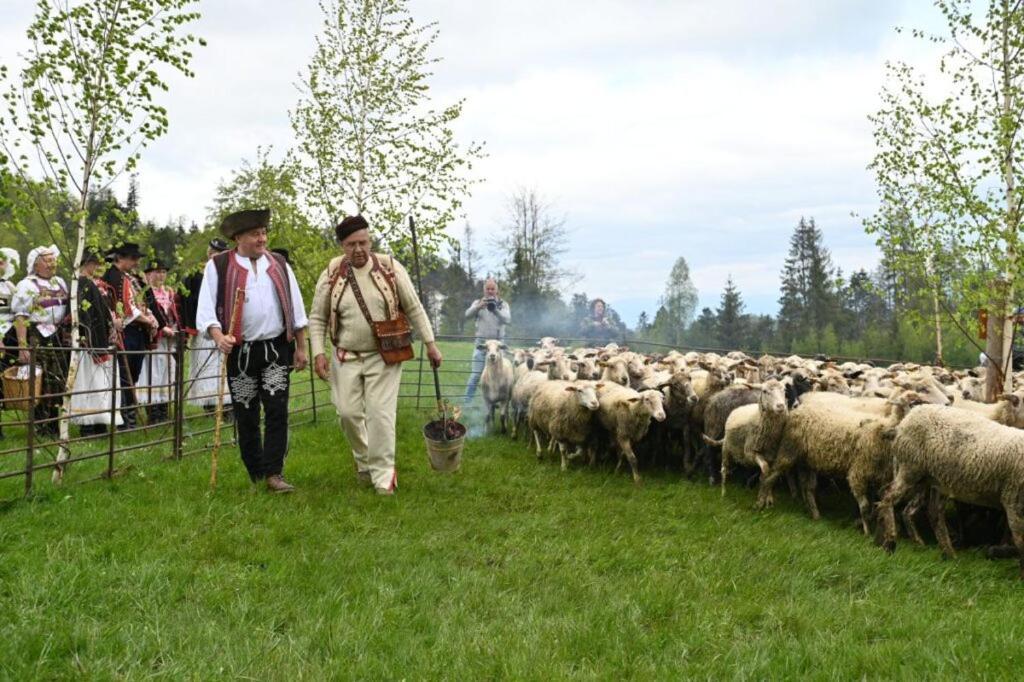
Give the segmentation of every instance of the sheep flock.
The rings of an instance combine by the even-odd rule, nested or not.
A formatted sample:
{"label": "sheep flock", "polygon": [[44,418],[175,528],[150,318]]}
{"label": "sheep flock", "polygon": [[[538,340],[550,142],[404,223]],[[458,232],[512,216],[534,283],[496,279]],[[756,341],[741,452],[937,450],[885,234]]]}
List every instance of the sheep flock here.
{"label": "sheep flock", "polygon": [[727,493],[727,478],[757,487],[756,510],[772,508],[779,482],[804,503],[811,518],[819,518],[817,495],[826,480],[849,492],[859,510],[858,529],[891,552],[901,532],[912,541],[925,544],[918,527],[925,515],[945,557],[955,555],[946,512],[955,504],[961,536],[969,519],[980,519],[991,541],[990,556],[1018,556],[1024,580],[1024,375],[1014,377],[1015,390],[991,404],[981,403],[984,368],[963,371],[903,362],[884,367],[795,356],[753,358],[739,351],[723,354],[673,351],[658,355],[642,354],[613,343],[602,347],[563,348],[554,338],[544,338],[534,347],[513,349],[498,341],[487,341],[487,366],[480,380],[491,429],[527,441],[539,460],[557,455],[562,469],[606,460],[628,465],[633,480],[640,485],[643,468],[678,467],[686,477],[703,479]]}

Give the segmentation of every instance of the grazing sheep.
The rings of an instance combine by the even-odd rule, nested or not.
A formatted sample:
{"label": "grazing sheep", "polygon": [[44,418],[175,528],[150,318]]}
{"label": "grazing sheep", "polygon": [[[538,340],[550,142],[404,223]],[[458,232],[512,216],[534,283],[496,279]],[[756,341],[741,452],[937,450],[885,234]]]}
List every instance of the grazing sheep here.
{"label": "grazing sheep", "polygon": [[605,384],[599,394],[599,406],[598,417],[601,424],[616,444],[619,453],[618,470],[624,457],[628,460],[632,471],[634,482],[639,483],[640,479],[637,468],[637,461],[632,445],[644,438],[650,426],[652,418],[660,422],[665,420],[664,397],[659,390],[648,390],[641,392],[611,384]]}
{"label": "grazing sheep", "polygon": [[955,554],[946,525],[943,507],[947,497],[963,502],[1005,511],[1012,538],[1020,556],[1019,575],[1024,580],[1024,434],[1021,430],[994,422],[983,415],[964,410],[935,406],[921,406],[912,411],[897,428],[892,446],[895,469],[894,480],[878,506],[882,546],[891,553],[895,548],[896,534],[894,507],[909,495],[931,486],[936,492],[930,496],[929,509],[936,536],[945,556],[952,558]]}
{"label": "grazing sheep", "polygon": [[484,367],[480,379],[480,388],[486,411],[485,424],[487,428],[493,428],[494,423],[495,411],[500,409],[501,433],[506,432],[514,370],[511,361],[505,357],[506,345],[501,341],[491,339],[477,346],[478,350],[486,350]]}
{"label": "grazing sheep", "polygon": [[591,432],[593,414],[599,406],[596,390],[602,385],[589,382],[546,381],[538,386],[530,402],[528,413],[528,424],[533,433],[538,460],[542,457],[541,434],[549,438],[549,449],[557,443],[560,451],[562,471],[566,470],[568,465],[568,446],[574,446],[577,454],[586,442]]}

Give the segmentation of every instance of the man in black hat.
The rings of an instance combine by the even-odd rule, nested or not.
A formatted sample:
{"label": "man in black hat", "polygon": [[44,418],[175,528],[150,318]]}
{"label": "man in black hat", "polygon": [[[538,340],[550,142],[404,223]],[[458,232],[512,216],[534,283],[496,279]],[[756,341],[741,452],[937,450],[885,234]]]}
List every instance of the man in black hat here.
{"label": "man in black hat", "polygon": [[104,274],[103,279],[112,288],[115,305],[115,316],[121,321],[123,347],[128,353],[119,371],[120,383],[124,389],[122,399],[124,423],[121,428],[132,429],[137,425],[136,404],[134,387],[140,376],[144,359],[143,351],[147,348],[150,331],[156,327],[156,320],[145,308],[140,296],[143,286],[135,272],[142,255],[137,243],[122,243],[110,251],[111,265]]}
{"label": "man in black hat", "polygon": [[[305,342],[305,330],[308,324],[300,290],[293,272],[283,257],[267,250],[267,234],[270,218],[270,210],[249,210],[231,214],[224,219],[220,228],[224,237],[235,242],[235,248],[213,257],[206,265],[197,312],[197,328],[208,333],[228,359],[227,374],[242,459],[253,482],[266,481],[267,489],[278,494],[295,490],[281,475],[288,446],[288,400],[291,368],[304,369],[308,363]],[[265,412],[265,432],[260,431],[260,406]],[[242,310],[235,314],[236,299]],[[245,293],[240,299],[235,295],[240,291]]]}
{"label": "man in black hat", "polygon": [[[183,278],[180,310],[182,327],[190,337],[189,379],[186,385],[186,395],[189,403],[201,407],[209,414],[216,408],[219,389],[220,366],[223,359],[212,338],[204,331],[198,330],[196,319],[205,265],[212,257],[229,249],[229,245],[224,239],[216,238],[209,241],[203,266]],[[231,400],[228,394],[224,399],[224,409],[223,418],[230,422],[232,418],[230,407]]]}

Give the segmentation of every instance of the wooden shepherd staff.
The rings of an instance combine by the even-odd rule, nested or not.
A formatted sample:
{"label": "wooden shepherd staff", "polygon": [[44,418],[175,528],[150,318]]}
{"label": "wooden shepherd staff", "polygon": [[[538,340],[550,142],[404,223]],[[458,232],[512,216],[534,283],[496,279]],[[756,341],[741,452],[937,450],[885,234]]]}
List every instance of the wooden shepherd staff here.
{"label": "wooden shepherd staff", "polygon": [[[221,431],[223,420],[224,395],[227,377],[227,368],[229,353],[223,353],[220,371],[215,419],[214,440],[211,455],[211,466],[210,485],[211,491],[215,489],[217,477],[218,461],[218,456],[221,443]],[[246,290],[238,287],[235,292],[231,318],[228,331],[232,335],[238,323]]]}

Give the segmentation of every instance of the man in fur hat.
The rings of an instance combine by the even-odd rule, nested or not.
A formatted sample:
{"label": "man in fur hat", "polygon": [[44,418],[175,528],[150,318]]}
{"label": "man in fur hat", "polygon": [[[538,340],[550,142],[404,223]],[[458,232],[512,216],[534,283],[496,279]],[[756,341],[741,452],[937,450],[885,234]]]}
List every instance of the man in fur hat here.
{"label": "man in fur hat", "polygon": [[[331,381],[332,398],[354,457],[358,482],[372,486],[382,495],[393,495],[398,484],[395,465],[397,401],[401,376],[401,364],[387,364],[378,348],[377,337],[368,317],[377,322],[396,319],[402,311],[426,344],[428,357],[435,366],[440,366],[443,357],[435,343],[431,325],[406,270],[394,258],[372,253],[368,222],[361,216],[348,216],[335,229],[344,255],[334,258],[319,277],[310,314],[311,341],[316,372],[321,379]],[[324,344],[328,336],[333,346],[329,356]]]}
{"label": "man in fur hat", "polygon": [[[294,274],[284,258],[269,251],[266,244],[271,212],[266,209],[242,211],[226,216],[220,228],[224,238],[235,242],[235,248],[215,256],[206,264],[197,311],[197,329],[210,335],[222,353],[227,355],[227,374],[242,459],[253,482],[265,481],[268,491],[287,494],[295,489],[281,476],[288,445],[288,402],[291,368],[303,370],[308,364],[305,342],[305,331],[308,324],[301,294]],[[238,291],[244,292],[239,316],[233,315]],[[260,433],[260,407],[265,411],[265,431]]]}
{"label": "man in fur hat", "polygon": [[69,289],[63,278],[56,275],[57,263],[60,253],[56,245],[37,247],[30,252],[26,260],[27,276],[17,285],[11,305],[19,353],[18,363],[28,365],[31,359],[29,346],[38,346],[36,362],[43,370],[42,393],[54,396],[38,400],[34,415],[36,420],[43,420],[36,428],[37,434],[54,436],[58,431],[58,407],[61,401],[59,394],[64,393],[69,357],[61,350],[66,344]]}

